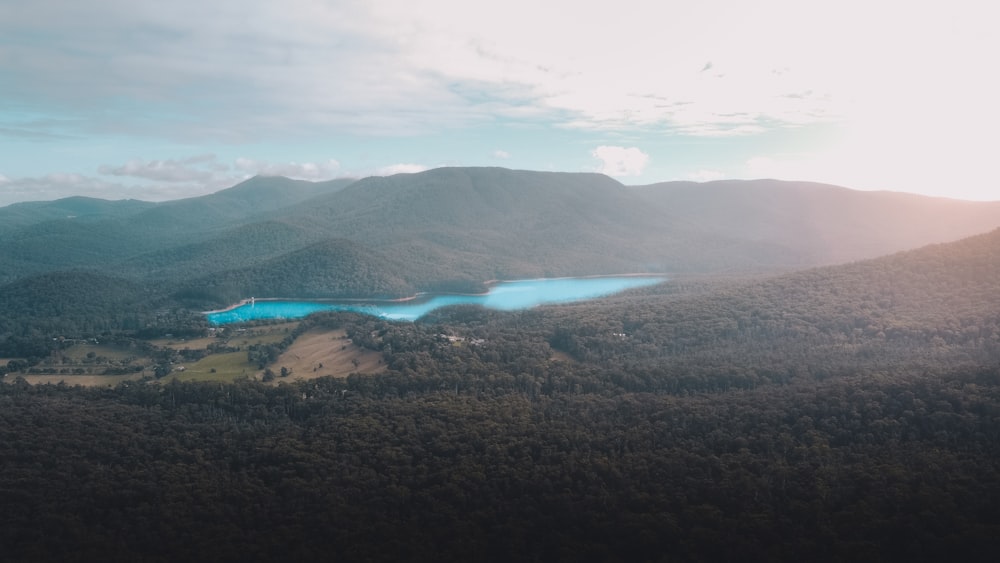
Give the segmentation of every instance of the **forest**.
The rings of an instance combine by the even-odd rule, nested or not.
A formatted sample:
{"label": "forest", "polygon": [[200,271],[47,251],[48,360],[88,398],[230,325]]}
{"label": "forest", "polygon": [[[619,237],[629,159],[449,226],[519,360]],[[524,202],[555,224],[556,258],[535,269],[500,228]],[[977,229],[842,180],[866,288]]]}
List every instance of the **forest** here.
{"label": "forest", "polygon": [[[379,353],[385,372],[289,383],[241,379],[225,382],[133,381],[106,388],[27,384],[18,372],[8,373],[0,390],[0,546],[9,561],[344,560],[579,561],[992,561],[1000,540],[1000,236],[1000,231],[875,259],[773,276],[675,276],[670,282],[591,302],[502,313],[469,306],[441,309],[415,323],[397,323],[350,313],[314,314],[282,340],[244,352],[266,365],[306,330],[343,330],[354,345]],[[161,324],[196,334],[206,329],[180,315]],[[141,331],[95,327],[120,338],[139,338]]]}

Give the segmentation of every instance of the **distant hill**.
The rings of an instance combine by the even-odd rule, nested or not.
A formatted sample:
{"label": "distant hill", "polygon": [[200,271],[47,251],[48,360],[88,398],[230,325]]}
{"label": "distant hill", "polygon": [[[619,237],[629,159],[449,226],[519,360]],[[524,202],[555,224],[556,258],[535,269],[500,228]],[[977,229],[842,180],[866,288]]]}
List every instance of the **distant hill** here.
{"label": "distant hill", "polygon": [[[821,184],[767,180],[696,183],[678,182],[629,187],[601,174],[522,171],[499,168],[440,168],[419,173],[313,183],[277,177],[256,177],[216,194],[156,204],[78,199],[0,208],[0,216],[21,217],[19,225],[0,230],[0,283],[66,269],[90,269],[190,295],[193,280],[233,283],[228,291],[201,293],[229,297],[254,272],[254,294],[291,296],[287,291],[305,291],[317,297],[330,287],[329,297],[361,291],[344,281],[365,279],[373,271],[371,292],[473,290],[489,279],[635,272],[712,273],[772,273],[870,258],[931,243],[951,240],[1000,227],[1000,202],[968,202],[897,193],[865,192]],[[311,266],[308,253],[318,253],[313,261],[338,272],[337,283]],[[93,210],[86,220],[62,216],[73,210]],[[290,285],[285,279],[303,279],[301,286]]]}
{"label": "distant hill", "polygon": [[704,183],[670,182],[629,188],[650,205],[655,206],[668,220],[695,223],[699,232],[734,241],[751,248],[774,248],[781,257],[764,257],[765,262],[794,267],[838,263],[874,257],[937,242],[947,242],[987,231],[1000,226],[1000,202],[973,202],[895,192],[865,192],[820,183],[771,180],[728,180]]}
{"label": "distant hill", "polygon": [[[232,187],[210,195],[159,203],[137,202],[111,202],[86,198],[69,198],[57,201],[17,204],[0,209],[0,219],[10,218],[12,228],[0,228],[0,283],[12,281],[23,276],[71,268],[106,269],[117,273],[145,277],[154,272],[158,275],[175,271],[175,259],[185,264],[192,259],[183,247],[226,244],[224,239],[242,236],[245,231],[266,231],[266,227],[246,227],[254,222],[250,218],[323,194],[335,192],[354,182],[349,178],[316,183],[277,177],[254,177]],[[315,241],[322,237],[314,237],[300,244],[292,233],[294,228],[286,232],[292,237],[276,246],[287,251]],[[212,268],[235,266],[223,260],[207,267]],[[149,269],[144,273],[135,271],[136,264]],[[161,261],[151,261],[150,257],[160,257]],[[202,249],[193,254],[212,252]],[[253,248],[244,254],[255,255]],[[211,242],[218,237],[224,242]]]}
{"label": "distant hill", "polygon": [[263,221],[231,228],[197,242],[169,247],[135,255],[121,262],[121,270],[137,278],[176,279],[192,277],[197,278],[204,277],[207,272],[216,272],[243,267],[300,249],[317,241],[319,237],[297,226],[277,221]]}
{"label": "distant hill", "polygon": [[439,273],[464,272],[495,277],[639,271],[777,271],[863,259],[931,243],[952,240],[1000,227],[1000,202],[968,202],[897,193],[856,191],[829,185],[771,180],[660,184],[628,188],[604,175],[518,171],[496,168],[443,168],[420,173],[360,180],[347,189],[280,210],[274,217],[391,252],[408,253],[415,249],[434,259]]}
{"label": "distant hill", "polygon": [[[949,243],[937,244],[869,260],[805,270],[763,279],[710,284],[705,291],[679,291],[676,284],[664,284],[639,294],[546,310],[538,322],[550,329],[554,346],[579,358],[617,366],[657,370],[669,359],[674,370],[690,369],[707,375],[728,377],[739,372],[731,366],[770,365],[772,369],[754,376],[779,382],[812,370],[817,374],[851,373],[860,369],[912,370],[926,364],[967,362],[995,366],[1000,355],[1000,228],[991,232]],[[608,335],[618,333],[630,335],[620,342]]]}
{"label": "distant hill", "polygon": [[487,277],[548,273],[593,273],[594,267],[604,271],[633,270],[641,261],[642,254],[630,251],[627,243],[638,225],[650,224],[656,217],[644,211],[640,201],[630,196],[624,186],[604,175],[516,171],[498,168],[442,168],[425,172],[364,179],[340,192],[316,198],[276,213],[280,218],[336,236],[347,237],[364,244],[404,254],[419,246],[427,255],[450,255],[445,271],[483,272]]}
{"label": "distant hill", "polygon": [[354,179],[340,179],[317,183],[280,177],[256,176],[227,189],[208,195],[163,203],[134,217],[137,222],[148,229],[161,229],[166,231],[193,230],[200,232],[218,231],[220,227],[230,226],[234,223],[243,223],[250,217],[292,205],[325,194],[334,193],[350,185]]}
{"label": "distant hill", "polygon": [[219,272],[204,276],[184,285],[179,294],[180,298],[200,300],[206,303],[231,303],[248,296],[317,298],[328,297],[356,298],[363,297],[402,297],[414,294],[414,287],[406,281],[402,265],[382,256],[377,252],[345,239],[326,241],[247,267]]}
{"label": "distant hill", "polygon": [[51,201],[17,203],[0,208],[0,233],[35,224],[59,219],[74,219],[78,221],[92,221],[132,215],[157,206],[155,203],[133,200],[110,201],[101,199],[77,196]]}

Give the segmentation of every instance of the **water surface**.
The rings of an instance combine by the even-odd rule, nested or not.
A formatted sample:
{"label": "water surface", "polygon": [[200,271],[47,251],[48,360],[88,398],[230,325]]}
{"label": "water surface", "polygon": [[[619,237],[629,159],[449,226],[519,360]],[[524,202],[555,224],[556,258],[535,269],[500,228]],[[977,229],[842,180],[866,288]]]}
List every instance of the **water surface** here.
{"label": "water surface", "polygon": [[462,304],[472,304],[498,310],[519,310],[546,304],[576,302],[614,294],[632,288],[653,285],[666,280],[664,276],[619,276],[613,277],[561,278],[524,280],[494,283],[487,293],[478,295],[444,294],[426,294],[410,300],[400,301],[335,301],[309,301],[291,300],[257,301],[252,305],[248,303],[231,309],[207,314],[209,322],[219,325],[252,320],[284,318],[288,319],[301,318],[318,311],[351,311],[394,320],[412,321],[440,307]]}

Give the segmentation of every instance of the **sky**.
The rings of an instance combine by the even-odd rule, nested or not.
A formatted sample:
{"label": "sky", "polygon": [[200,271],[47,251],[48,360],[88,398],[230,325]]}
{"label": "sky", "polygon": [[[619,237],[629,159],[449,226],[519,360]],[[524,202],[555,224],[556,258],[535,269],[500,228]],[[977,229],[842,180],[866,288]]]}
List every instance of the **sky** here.
{"label": "sky", "polygon": [[995,61],[1000,45],[990,0],[823,0],[617,0],[611,3],[586,0],[281,0],[0,0],[0,205],[78,195],[158,201],[215,192],[258,174],[317,180],[411,172],[442,166],[499,166],[518,169],[605,173],[630,186],[677,180],[772,178],[826,182],[862,190],[892,190],[971,200],[1000,200],[997,177],[1000,83]]}

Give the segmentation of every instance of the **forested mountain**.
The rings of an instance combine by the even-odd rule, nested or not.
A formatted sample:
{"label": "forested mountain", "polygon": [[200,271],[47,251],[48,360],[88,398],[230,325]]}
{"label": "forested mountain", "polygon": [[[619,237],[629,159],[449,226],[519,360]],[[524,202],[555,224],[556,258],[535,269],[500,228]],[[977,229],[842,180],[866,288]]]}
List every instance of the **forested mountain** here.
{"label": "forested mountain", "polygon": [[[139,278],[149,271],[168,275],[177,264],[182,276],[186,252],[178,247],[212,243],[215,238],[229,239],[240,236],[239,229],[255,222],[248,219],[269,210],[291,205],[319,194],[334,192],[350,184],[354,180],[335,180],[317,183],[293,180],[281,177],[255,177],[233,187],[210,195],[155,204],[143,202],[104,202],[88,200],[90,207],[116,211],[75,217],[61,214],[67,205],[58,202],[17,204],[0,209],[0,219],[25,206],[35,206],[48,211],[27,216],[21,214],[13,222],[18,228],[0,229],[0,283],[24,276],[72,268],[102,269]],[[290,241],[275,243],[280,247],[288,250],[301,247],[293,232]],[[150,270],[131,271],[123,263],[136,260]],[[150,255],[163,259],[154,264],[147,259]]]}
{"label": "forested mountain", "polygon": [[218,232],[221,227],[243,224],[259,214],[295,204],[323,194],[334,193],[353,183],[349,178],[316,183],[280,177],[256,176],[232,187],[209,195],[161,203],[155,207],[134,216],[135,224],[147,230],[161,230],[168,233],[181,231]]}
{"label": "forested mountain", "polygon": [[975,202],[928,197],[896,192],[860,192],[836,186],[807,182],[789,182],[773,180],[727,180],[703,183],[685,182],[669,182],[631,188],[641,197],[673,220],[693,219],[705,233],[747,241],[752,245],[774,245],[781,248],[785,258],[799,259],[799,265],[831,264],[874,257],[937,242],[945,242],[988,231],[1000,226],[997,220],[1000,202]]}
{"label": "forested mountain", "polygon": [[262,221],[228,229],[213,237],[197,242],[152,251],[135,255],[120,263],[121,270],[137,278],[171,280],[205,276],[209,272],[218,272],[239,268],[301,249],[320,240],[322,236],[295,225],[277,221]]}
{"label": "forested mountain", "polygon": [[[398,323],[354,314],[324,313],[303,321],[288,338],[314,330],[341,331],[353,344],[379,353],[385,372],[270,386],[262,383],[129,382],[107,390],[13,382],[0,386],[0,506],[0,543],[8,560],[213,561],[327,560],[332,556],[365,561],[993,561],[1000,542],[1000,229],[981,235],[859,262],[753,279],[678,276],[668,283],[586,303],[504,313],[465,306],[446,309],[415,323]],[[335,239],[299,255],[305,272],[311,256],[366,266],[363,249]],[[69,279],[53,275],[16,287],[16,291],[63,292]],[[84,273],[94,288],[112,286],[119,281]],[[51,300],[46,315],[66,314],[69,303]],[[122,295],[135,295],[140,288],[126,284]]]}
{"label": "forested mountain", "polygon": [[621,184],[604,175],[515,171],[497,168],[442,168],[421,173],[367,178],[342,191],[276,212],[279,217],[337,236],[350,237],[357,242],[403,256],[415,251],[434,258],[412,262],[416,270],[426,264],[440,275],[460,276],[464,273],[478,272],[481,279],[533,275],[633,271],[639,269],[644,257],[628,243],[637,229],[655,224],[656,215],[646,212]]}
{"label": "forested mountain", "polygon": [[962,202],[904,194],[859,192],[833,186],[765,180],[752,182],[672,183],[628,188],[603,175],[515,171],[496,168],[443,168],[420,173],[362,180],[345,190],[278,211],[274,216],[367,245],[406,254],[415,246],[443,263],[437,273],[480,272],[489,277],[507,277],[636,271],[773,271],[855,260],[979,233],[1000,226],[1000,203]]}
{"label": "forested mountain", "polygon": [[[853,373],[860,369],[902,373],[943,362],[948,364],[995,365],[1000,359],[1000,230],[986,234],[857,263],[813,269],[756,281],[736,281],[710,285],[706,292],[679,289],[683,281],[593,303],[551,308],[537,314],[535,329],[546,334],[550,344],[582,361],[594,362],[627,376],[633,381],[658,386],[675,384],[678,373],[709,386],[751,386],[760,382],[781,381],[798,376]],[[747,370],[750,365],[767,366],[762,370]]]}
{"label": "forested mountain", "polygon": [[94,198],[75,196],[52,201],[16,203],[0,208],[0,232],[14,229],[41,222],[59,219],[76,219],[80,221],[91,221],[108,218],[132,215],[155,206],[154,203],[132,200],[111,201]]}
{"label": "forested mountain", "polygon": [[0,288],[0,348],[4,349],[6,339],[28,337],[38,340],[47,341],[59,336],[78,337],[89,337],[108,332],[135,331],[141,328],[140,319],[147,322],[157,304],[157,291],[128,280],[92,271],[65,271],[38,275],[22,279]]}
{"label": "forested mountain", "polygon": [[[226,272],[258,267],[259,280],[277,283],[284,276],[349,280],[352,265],[319,261],[337,271],[336,275],[285,269],[279,276],[264,272],[288,255],[287,267],[307,266],[299,253],[325,240],[349,240],[361,251],[384,260],[387,279],[407,280],[404,285],[390,283],[384,287],[411,287],[417,291],[478,288],[488,279],[637,272],[704,273],[771,273],[866,258],[986,231],[1000,225],[1000,202],[964,202],[893,193],[859,192],[827,185],[762,180],[749,182],[671,183],[629,188],[604,175],[519,171],[496,168],[441,168],[420,173],[315,183],[261,176],[211,195],[163,203],[77,201],[11,206],[0,211],[0,216],[21,217],[0,232],[0,283],[60,270],[89,269],[181,291],[194,279],[221,279]],[[257,285],[258,293],[272,295],[292,288],[287,284]],[[70,218],[59,215],[74,208],[95,210],[92,214]],[[340,295],[344,285],[330,285],[327,296]],[[43,209],[29,218],[18,209]],[[229,291],[204,294],[232,296]],[[367,274],[357,271],[358,284]]]}
{"label": "forested mountain", "polygon": [[195,279],[181,290],[183,297],[203,299],[207,303],[232,303],[246,296],[315,298],[330,297],[349,298],[380,297],[399,298],[414,294],[414,286],[405,281],[405,272],[399,265],[371,250],[345,239],[337,239],[322,242],[251,266],[216,273]]}

